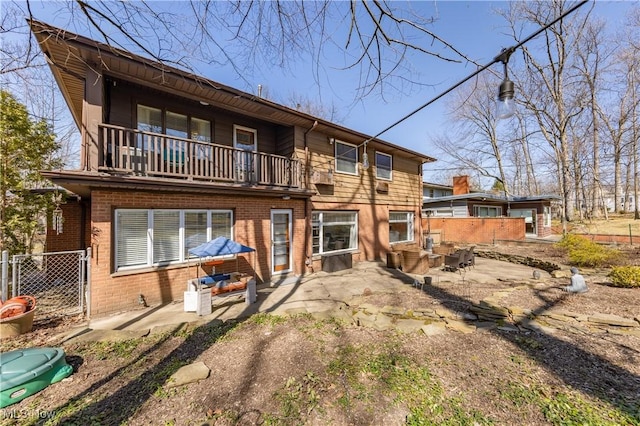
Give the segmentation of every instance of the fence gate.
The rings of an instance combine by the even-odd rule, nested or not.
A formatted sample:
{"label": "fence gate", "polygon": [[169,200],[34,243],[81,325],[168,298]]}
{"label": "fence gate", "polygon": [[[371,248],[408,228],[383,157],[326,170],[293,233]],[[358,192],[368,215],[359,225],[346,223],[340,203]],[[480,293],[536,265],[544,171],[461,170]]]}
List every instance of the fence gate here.
{"label": "fence gate", "polygon": [[90,263],[88,260],[90,256],[89,249],[85,250],[32,254],[14,255],[12,259],[12,297],[23,295],[35,296],[37,308],[36,316],[40,319],[61,317],[85,313],[85,288],[88,280]]}

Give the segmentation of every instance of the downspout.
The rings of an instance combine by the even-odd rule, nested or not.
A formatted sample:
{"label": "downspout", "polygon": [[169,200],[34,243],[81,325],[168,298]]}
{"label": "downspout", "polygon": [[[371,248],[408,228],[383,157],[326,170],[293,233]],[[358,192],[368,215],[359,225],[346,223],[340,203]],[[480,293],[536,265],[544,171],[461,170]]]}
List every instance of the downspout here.
{"label": "downspout", "polygon": [[[313,273],[312,250],[310,243],[311,239],[310,236],[311,232],[310,213],[310,201],[309,197],[305,197],[304,207],[305,223],[305,264]],[[304,132],[303,138],[304,142],[305,159],[304,170],[305,189],[308,189],[310,179],[309,174],[309,162],[310,162],[308,146],[308,134],[318,126],[318,122],[316,119],[312,126]]]}
{"label": "downspout", "polygon": [[86,231],[87,209],[86,203],[79,195],[77,201],[80,207],[81,216],[80,219],[80,224],[79,241],[79,245],[78,250],[84,250],[87,248],[86,237]]}

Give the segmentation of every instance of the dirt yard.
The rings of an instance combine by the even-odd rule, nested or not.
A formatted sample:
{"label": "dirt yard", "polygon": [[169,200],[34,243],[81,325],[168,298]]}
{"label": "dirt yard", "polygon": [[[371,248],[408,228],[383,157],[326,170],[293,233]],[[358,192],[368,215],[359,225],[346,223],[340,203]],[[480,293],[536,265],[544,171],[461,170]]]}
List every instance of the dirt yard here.
{"label": "dirt yard", "polygon": [[[125,342],[71,344],[63,346],[75,374],[0,412],[0,424],[57,424],[294,425],[501,424],[640,424],[640,335],[557,331],[549,334],[499,327],[466,334],[451,331],[433,336],[382,331],[303,316],[284,319],[259,315],[246,321],[193,327]],[[552,285],[542,294],[526,288],[510,293],[508,302],[535,310],[540,304],[583,314],[599,312],[631,318],[640,315],[640,289],[618,289],[604,285],[605,271],[588,271],[591,282],[588,297],[568,297]],[[440,307],[455,300],[448,288],[424,293],[407,285],[407,290],[394,294],[363,294],[349,303],[354,310],[361,304]],[[54,346],[58,335],[79,323],[71,319],[63,323],[38,324],[33,333],[0,342],[4,351],[19,347]],[[169,387],[169,378],[179,367],[200,361],[212,370],[206,380],[174,388]],[[504,247],[511,255],[521,251],[526,255],[558,263],[567,261],[549,245],[533,248]],[[476,303],[501,285],[475,289],[467,305]],[[631,256],[637,248],[628,248]]]}

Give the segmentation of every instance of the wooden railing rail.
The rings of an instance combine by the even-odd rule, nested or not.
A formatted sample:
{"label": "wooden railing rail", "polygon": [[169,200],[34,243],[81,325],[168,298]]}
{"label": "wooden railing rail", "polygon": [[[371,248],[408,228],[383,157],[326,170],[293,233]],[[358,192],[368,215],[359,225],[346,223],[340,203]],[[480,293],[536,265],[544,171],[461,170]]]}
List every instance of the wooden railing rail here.
{"label": "wooden railing rail", "polygon": [[98,167],[100,171],[127,173],[140,175],[235,183],[247,183],[261,185],[292,187],[298,188],[301,184],[301,166],[299,160],[277,155],[247,151],[223,145],[110,125],[102,124],[100,128]]}

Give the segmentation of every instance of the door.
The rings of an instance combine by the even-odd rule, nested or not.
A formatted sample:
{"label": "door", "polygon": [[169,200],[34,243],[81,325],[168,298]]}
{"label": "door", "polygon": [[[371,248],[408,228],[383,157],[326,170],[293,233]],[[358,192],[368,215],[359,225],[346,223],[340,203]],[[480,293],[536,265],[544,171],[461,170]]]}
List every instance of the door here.
{"label": "door", "polygon": [[537,220],[536,210],[526,209],[512,209],[509,214],[510,217],[523,217],[525,220],[525,235],[530,237],[537,235],[537,227],[536,218]]}
{"label": "door", "polygon": [[285,273],[291,271],[291,256],[292,252],[291,247],[291,227],[292,215],[291,210],[272,210],[271,215],[271,232],[272,274],[279,273]]}
{"label": "door", "polygon": [[244,182],[252,182],[256,180],[255,169],[255,163],[254,158],[257,151],[257,132],[255,129],[234,125],[234,147],[239,151],[236,151],[236,180]]}

